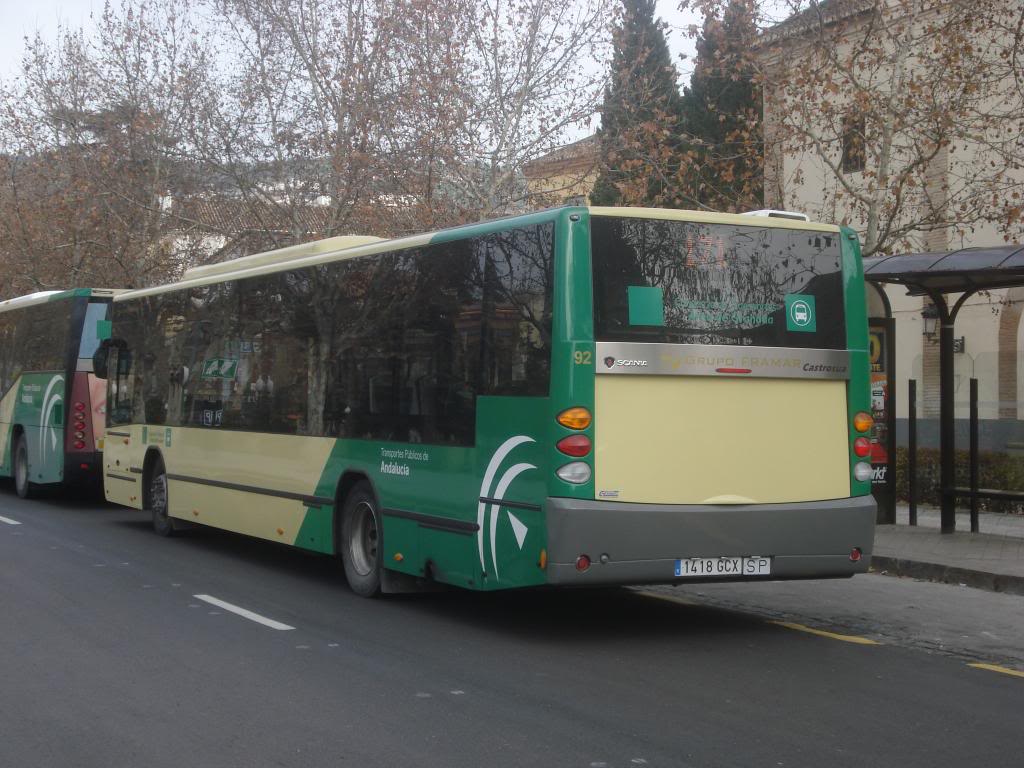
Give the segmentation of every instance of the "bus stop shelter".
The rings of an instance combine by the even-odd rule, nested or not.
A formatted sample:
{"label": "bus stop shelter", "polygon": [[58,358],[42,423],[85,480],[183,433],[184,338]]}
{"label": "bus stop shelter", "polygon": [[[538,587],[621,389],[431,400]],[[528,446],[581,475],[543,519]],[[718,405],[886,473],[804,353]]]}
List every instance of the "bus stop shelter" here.
{"label": "bus stop shelter", "polygon": [[[863,260],[865,279],[879,286],[889,283],[903,285],[910,296],[927,296],[936,308],[940,324],[939,343],[940,377],[940,465],[941,529],[943,533],[954,533],[956,522],[954,376],[954,328],[957,315],[967,299],[979,291],[1024,286],[1024,245],[971,248],[942,252],[908,254],[867,258]],[[951,306],[947,298],[952,295],[957,295]]]}

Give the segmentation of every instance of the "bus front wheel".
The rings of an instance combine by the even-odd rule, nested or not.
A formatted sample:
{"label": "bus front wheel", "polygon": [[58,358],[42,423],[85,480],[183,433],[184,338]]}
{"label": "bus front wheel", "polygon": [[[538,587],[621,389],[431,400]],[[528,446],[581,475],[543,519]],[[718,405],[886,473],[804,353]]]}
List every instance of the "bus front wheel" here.
{"label": "bus front wheel", "polygon": [[33,489],[29,479],[30,473],[27,442],[23,434],[19,434],[16,438],[13,453],[13,469],[16,493],[21,499],[30,498],[33,494]]}
{"label": "bus front wheel", "polygon": [[153,467],[147,491],[146,501],[151,512],[154,531],[161,536],[167,537],[173,535],[175,528],[169,514],[167,477],[162,460],[158,459]]}
{"label": "bus front wheel", "polygon": [[361,481],[348,494],[344,502],[341,532],[341,553],[345,574],[352,591],[363,597],[374,597],[380,592],[382,547],[380,516],[375,497],[369,485]]}

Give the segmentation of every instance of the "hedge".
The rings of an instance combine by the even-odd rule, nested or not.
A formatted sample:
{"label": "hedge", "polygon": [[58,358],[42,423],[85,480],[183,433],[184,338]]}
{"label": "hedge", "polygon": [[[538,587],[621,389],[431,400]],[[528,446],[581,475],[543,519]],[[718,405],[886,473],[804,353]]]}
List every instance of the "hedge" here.
{"label": "hedge", "polygon": [[[979,456],[979,488],[1024,491],[1024,456],[990,451],[980,451]],[[936,506],[940,505],[940,454],[938,448],[918,448],[917,456],[918,503]],[[906,502],[909,498],[908,467],[908,450],[898,446],[896,458],[896,492],[898,501]],[[998,512],[1024,513],[1024,502],[987,499],[979,499],[979,509]],[[968,487],[970,476],[969,450],[956,450],[956,486]],[[969,503],[968,498],[958,498],[958,508],[966,508]]]}

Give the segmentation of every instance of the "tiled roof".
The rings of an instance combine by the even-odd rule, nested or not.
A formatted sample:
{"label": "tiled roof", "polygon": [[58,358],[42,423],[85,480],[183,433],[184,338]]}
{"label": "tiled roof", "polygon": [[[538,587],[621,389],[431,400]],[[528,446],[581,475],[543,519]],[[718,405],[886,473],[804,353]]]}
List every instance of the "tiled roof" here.
{"label": "tiled roof", "polygon": [[295,206],[285,203],[277,204],[263,200],[245,200],[230,198],[211,198],[205,197],[175,201],[170,210],[171,217],[178,220],[183,228],[193,226],[224,234],[233,235],[249,232],[291,232],[297,229],[304,232],[322,232],[328,228],[331,210],[328,206],[312,205]]}
{"label": "tiled roof", "polygon": [[870,11],[878,5],[878,0],[822,0],[803,11],[793,15],[764,31],[761,38],[761,44],[779,42],[785,39],[799,35],[822,24],[827,25]]}
{"label": "tiled roof", "polygon": [[577,168],[596,164],[598,160],[599,148],[598,136],[594,134],[572,143],[558,147],[546,154],[524,165],[524,174],[529,177],[541,177],[549,174],[556,168]]}

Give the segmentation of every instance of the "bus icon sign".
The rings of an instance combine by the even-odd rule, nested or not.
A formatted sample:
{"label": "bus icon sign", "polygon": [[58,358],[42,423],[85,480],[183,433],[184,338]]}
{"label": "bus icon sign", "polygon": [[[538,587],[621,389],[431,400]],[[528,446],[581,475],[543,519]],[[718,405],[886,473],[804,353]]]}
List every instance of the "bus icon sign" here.
{"label": "bus icon sign", "polygon": [[816,332],[815,297],[801,294],[787,294],[785,298],[786,322],[787,330],[799,332]]}

